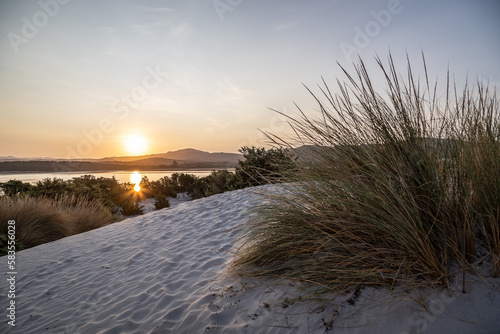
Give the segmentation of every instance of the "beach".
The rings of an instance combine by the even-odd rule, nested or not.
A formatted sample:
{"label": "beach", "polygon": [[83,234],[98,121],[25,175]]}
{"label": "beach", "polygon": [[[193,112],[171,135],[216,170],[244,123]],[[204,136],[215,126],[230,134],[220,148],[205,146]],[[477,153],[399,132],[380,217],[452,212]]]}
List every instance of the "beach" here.
{"label": "beach", "polygon": [[414,291],[399,287],[393,289],[368,287],[338,295],[324,296],[329,303],[307,299],[307,286],[294,280],[251,279],[234,275],[229,266],[236,242],[243,224],[253,218],[248,211],[262,201],[256,191],[272,191],[273,185],[234,191],[192,201],[178,203],[174,207],[148,213],[101,228],[22,251],[16,253],[17,271],[15,285],[15,327],[8,324],[7,309],[11,298],[7,296],[8,284],[7,256],[0,258],[3,277],[1,287],[0,304],[4,314],[0,327],[1,333],[254,333],[499,333],[500,326],[500,279],[467,275],[466,293],[461,293],[462,285],[459,279],[454,281],[450,290]]}

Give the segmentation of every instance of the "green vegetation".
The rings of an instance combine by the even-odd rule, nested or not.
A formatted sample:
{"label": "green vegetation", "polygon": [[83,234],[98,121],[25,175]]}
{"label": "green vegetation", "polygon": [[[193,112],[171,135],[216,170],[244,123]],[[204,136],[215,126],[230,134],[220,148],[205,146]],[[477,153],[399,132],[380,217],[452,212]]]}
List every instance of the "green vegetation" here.
{"label": "green vegetation", "polygon": [[363,62],[355,67],[355,76],[343,69],[349,83],[338,83],[338,94],[333,94],[324,81],[318,95],[309,90],[319,105],[319,116],[309,116],[301,110],[298,117],[286,116],[297,136],[297,142],[291,142],[269,133],[269,138],[282,148],[307,144],[307,153],[295,162],[295,170],[284,177],[288,183],[277,192],[268,192],[265,203],[256,210],[256,217],[247,227],[234,263],[235,268],[247,274],[260,276],[291,277],[330,289],[337,290],[364,285],[449,286],[454,263],[460,265],[463,271],[474,270],[474,264],[483,260],[494,265],[490,275],[498,277],[500,272],[500,116],[498,100],[494,91],[479,82],[475,87],[466,86],[461,93],[446,84],[445,101],[438,100],[438,85],[430,85],[426,73],[424,85],[415,78],[408,62],[408,75],[398,75],[391,57],[387,66],[377,57],[381,73],[387,84],[387,92],[377,92]]}
{"label": "green vegetation", "polygon": [[126,216],[142,214],[142,210],[139,205],[140,198],[133,189],[133,185],[129,183],[120,183],[114,178],[105,178],[101,177],[97,178],[91,175],[85,175],[66,181],[56,178],[51,179],[49,178],[39,181],[33,185],[16,180],[12,180],[4,183],[0,183],[0,187],[4,190],[6,196],[28,196],[37,198],[41,197],[50,198],[55,198],[62,195],[80,197],[84,196],[90,199],[101,201],[115,215],[121,214]]}
{"label": "green vegetation", "polygon": [[155,197],[155,209],[158,210],[169,207],[170,205],[168,198],[164,195],[160,194]]}
{"label": "green vegetation", "polygon": [[236,174],[244,186],[253,186],[271,183],[278,183],[282,182],[285,176],[295,169],[295,165],[294,161],[296,158],[291,154],[289,150],[280,147],[267,150],[263,148],[249,147],[244,146],[238,151],[243,154],[245,160],[241,161],[236,169]]}

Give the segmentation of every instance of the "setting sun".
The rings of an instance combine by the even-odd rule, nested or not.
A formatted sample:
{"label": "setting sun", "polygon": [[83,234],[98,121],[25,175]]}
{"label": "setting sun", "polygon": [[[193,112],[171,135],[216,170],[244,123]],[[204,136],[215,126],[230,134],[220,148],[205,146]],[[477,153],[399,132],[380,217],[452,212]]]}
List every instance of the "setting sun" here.
{"label": "setting sun", "polygon": [[126,137],[125,137],[124,141],[125,147],[128,153],[135,155],[139,155],[144,154],[146,153],[148,146],[148,140],[143,137],[136,135],[130,135]]}

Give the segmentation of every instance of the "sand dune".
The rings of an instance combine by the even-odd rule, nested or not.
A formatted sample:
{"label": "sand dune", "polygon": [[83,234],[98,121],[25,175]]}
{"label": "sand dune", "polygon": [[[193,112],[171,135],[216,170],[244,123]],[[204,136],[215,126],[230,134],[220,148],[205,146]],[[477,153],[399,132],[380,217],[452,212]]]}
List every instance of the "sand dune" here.
{"label": "sand dune", "polygon": [[[326,306],[314,301],[297,301],[299,283],[267,280],[257,281],[235,277],[226,271],[226,265],[231,255],[229,251],[239,232],[238,226],[250,219],[248,209],[258,204],[259,198],[250,188],[183,203],[172,208],[153,212],[102,228],[23,251],[17,253],[18,272],[16,284],[16,327],[8,325],[5,314],[0,324],[0,333],[274,333],[324,333],[328,328],[333,333],[500,333],[500,281],[492,279],[468,283],[468,293],[429,292],[422,294],[427,312],[402,289],[390,292],[368,288],[332,297],[332,301]],[[9,302],[7,296],[6,270],[7,257],[1,257],[4,276],[1,287],[0,304],[4,315]]]}

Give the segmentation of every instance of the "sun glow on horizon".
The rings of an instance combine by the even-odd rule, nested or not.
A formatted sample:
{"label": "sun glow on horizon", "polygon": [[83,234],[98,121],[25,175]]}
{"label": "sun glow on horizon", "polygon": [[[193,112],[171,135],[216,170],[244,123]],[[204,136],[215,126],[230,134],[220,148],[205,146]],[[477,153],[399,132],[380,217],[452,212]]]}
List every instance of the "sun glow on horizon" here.
{"label": "sun glow on horizon", "polygon": [[145,138],[141,136],[137,135],[129,135],[124,138],[124,143],[126,151],[131,154],[136,155],[146,154],[148,147],[148,140]]}

